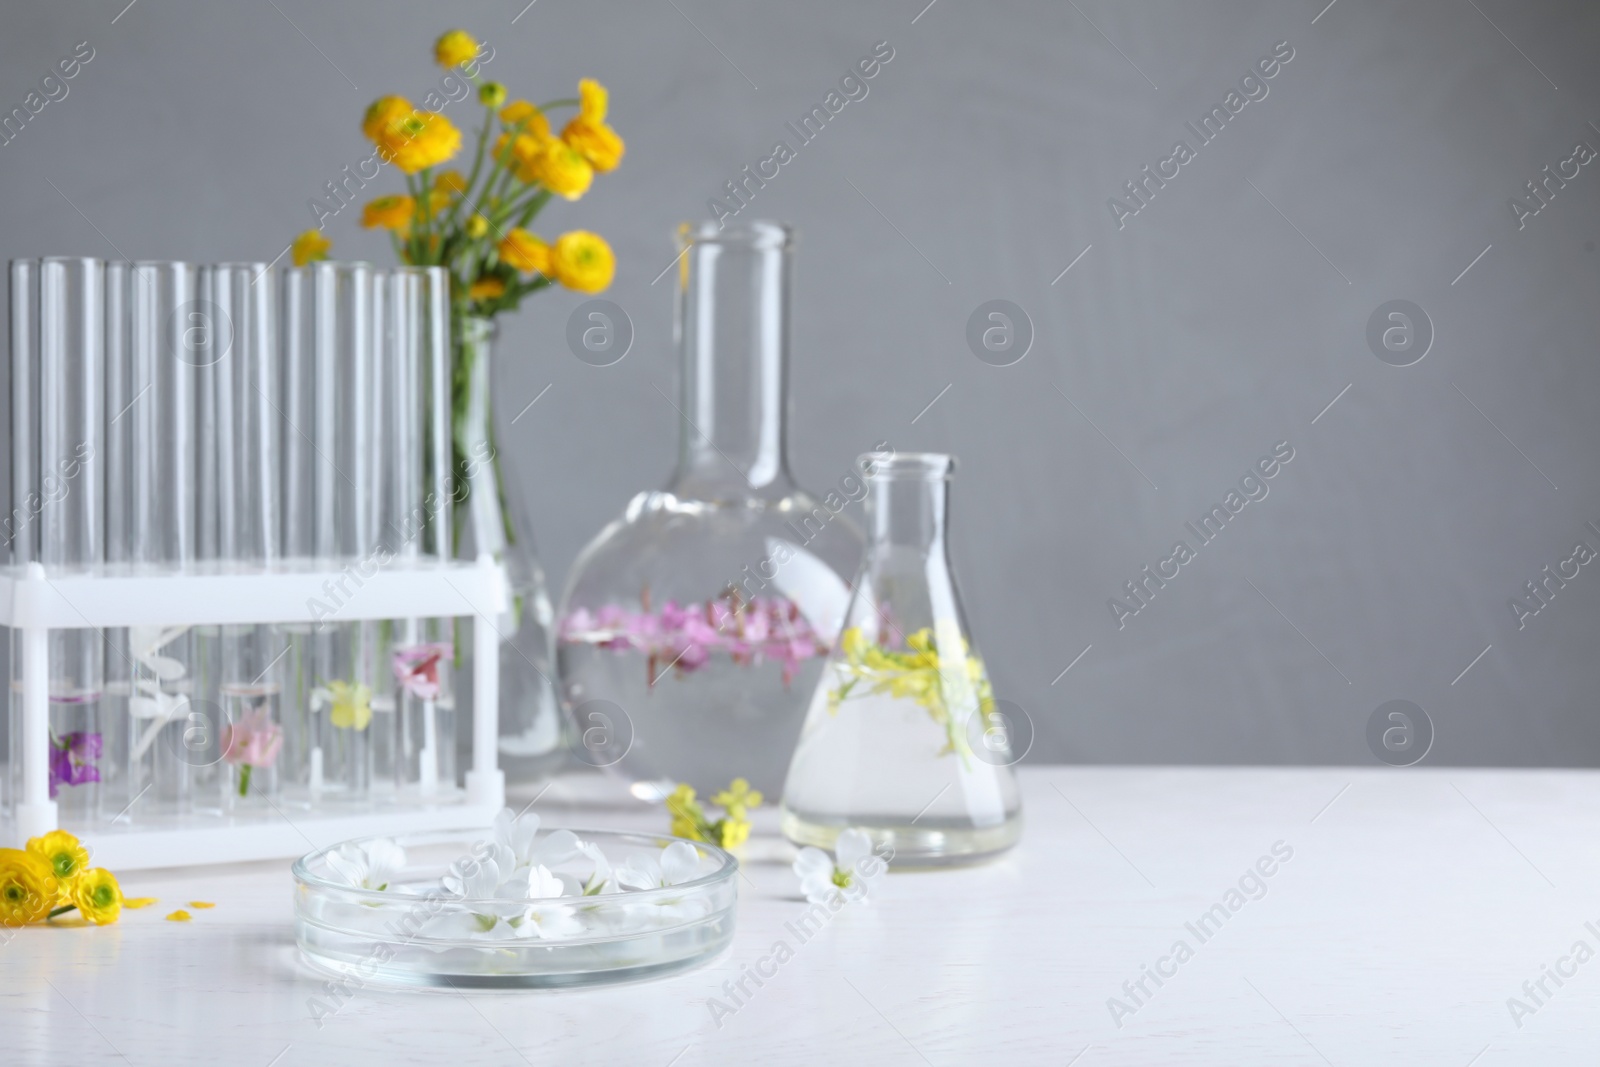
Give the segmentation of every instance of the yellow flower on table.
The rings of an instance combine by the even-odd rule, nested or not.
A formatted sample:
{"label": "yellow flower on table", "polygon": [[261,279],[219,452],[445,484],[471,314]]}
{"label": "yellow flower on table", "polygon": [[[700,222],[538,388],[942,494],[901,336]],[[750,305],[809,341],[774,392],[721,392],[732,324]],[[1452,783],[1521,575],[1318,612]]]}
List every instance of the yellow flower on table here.
{"label": "yellow flower on table", "polygon": [[361,223],[364,228],[380,227],[398,232],[408,230],[416,213],[416,202],[412,196],[401,194],[392,194],[378,197],[364,206]]}
{"label": "yellow flower on table", "polygon": [[731,816],[743,819],[749,810],[760,806],[764,799],[763,794],[757,790],[751,789],[747,780],[741,777],[733,779],[728,788],[712,797],[712,802],[726,809]]}
{"label": "yellow flower on table", "polygon": [[501,242],[498,249],[501,260],[516,269],[525,272],[536,272],[548,276],[552,276],[552,255],[550,247],[539,237],[522,228],[514,228]]}
{"label": "yellow flower on table", "polygon": [[100,925],[110,924],[117,920],[123,905],[123,896],[117,881],[110,871],[100,868],[93,868],[83,872],[74,885],[72,892],[72,900],[83,917],[90,922]]}
{"label": "yellow flower on table", "polygon": [[310,262],[325,259],[331,247],[331,241],[316,229],[309,229],[297,236],[291,246],[291,255],[296,266],[304,266]]}
{"label": "yellow flower on table", "polygon": [[15,849],[0,849],[0,925],[12,927],[25,925],[45,919],[55,905],[59,895],[59,883],[50,862],[37,853]]}
{"label": "yellow flower on table", "polygon": [[370,723],[372,716],[370,687],[360,683],[352,684],[342,681],[333,681],[327,686],[332,698],[330,718],[333,726],[344,729],[365,730]]}
{"label": "yellow flower on table", "polygon": [[579,230],[567,233],[558,238],[552,250],[551,262],[556,278],[562,285],[581,292],[594,293],[602,291],[610,285],[615,271],[615,260],[611,248],[605,240],[592,232]]}
{"label": "yellow flower on table", "polygon": [[63,890],[89,865],[89,852],[75,836],[66,831],[57,829],[26,841],[26,851],[42,858],[49,863],[55,875],[63,884]]}
{"label": "yellow flower on table", "polygon": [[467,62],[476,56],[479,46],[477,41],[465,31],[460,29],[453,29],[440,36],[435,44],[435,57],[438,64],[445,68],[452,68]]}
{"label": "yellow flower on table", "polygon": [[731,813],[720,824],[720,839],[719,844],[726,849],[731,849],[743,844],[749,837],[751,825],[746,819],[734,817]]}

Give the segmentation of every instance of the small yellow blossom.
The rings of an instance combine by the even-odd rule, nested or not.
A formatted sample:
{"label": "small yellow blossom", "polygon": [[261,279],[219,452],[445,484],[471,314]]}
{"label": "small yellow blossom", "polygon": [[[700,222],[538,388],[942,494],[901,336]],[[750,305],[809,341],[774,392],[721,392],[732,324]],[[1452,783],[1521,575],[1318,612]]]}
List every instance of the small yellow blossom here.
{"label": "small yellow blossom", "polygon": [[552,250],[551,263],[558,281],[568,288],[587,293],[596,293],[607,289],[615,273],[615,260],[611,248],[604,239],[593,233],[579,230],[567,233],[558,238]]}
{"label": "small yellow blossom", "polygon": [[500,278],[493,276],[487,276],[477,280],[469,286],[468,295],[472,301],[484,301],[496,299],[503,295],[506,290],[505,282]]}
{"label": "small yellow blossom", "polygon": [[435,58],[440,67],[449,68],[460,66],[476,56],[479,46],[477,41],[465,31],[460,29],[453,29],[440,36],[435,44]]}
{"label": "small yellow blossom", "polygon": [[117,921],[124,903],[123,897],[117,881],[110,871],[102,868],[93,868],[84,871],[73,886],[72,901],[84,919],[98,925],[106,925]]}
{"label": "small yellow blossom", "polygon": [[742,819],[750,810],[760,806],[765,798],[759,791],[751,789],[747,780],[741,777],[733,779],[728,788],[712,797],[712,802],[726,809],[730,815]]}
{"label": "small yellow blossom", "polygon": [[468,185],[467,178],[459,170],[449,169],[439,173],[434,180],[434,190],[445,192],[452,196],[463,194],[467,191]]}
{"label": "small yellow blossom", "polygon": [[416,202],[412,196],[401,194],[391,194],[376,198],[364,206],[361,223],[364,228],[381,227],[399,232],[407,230],[411,224],[416,213]]}
{"label": "small yellow blossom", "polygon": [[69,832],[57,829],[26,841],[26,850],[46,860],[50,865],[55,875],[63,884],[63,891],[89,865],[89,851]]}
{"label": "small yellow blossom", "polygon": [[365,112],[362,125],[363,134],[374,142],[380,141],[392,127],[411,114],[414,108],[410,101],[401,96],[386,96],[374,101]]}
{"label": "small yellow blossom", "polygon": [[486,235],[489,229],[489,221],[481,214],[475,213],[466,220],[463,228],[468,237],[474,239],[481,238]]}
{"label": "small yellow blossom", "polygon": [[50,861],[35,852],[13,849],[0,849],[0,925],[11,927],[24,925],[45,919],[56,903],[59,893],[58,883]]}
{"label": "small yellow blossom", "polygon": [[372,691],[367,685],[358,683],[353,685],[343,681],[334,681],[327,685],[332,697],[331,720],[333,726],[344,729],[365,730],[370,723],[372,716],[371,702]]}
{"label": "small yellow blossom", "polygon": [[552,256],[550,247],[539,237],[522,228],[514,228],[499,244],[498,249],[501,260],[516,269],[525,272],[535,272],[549,276],[552,272]]}
{"label": "small yellow blossom", "polygon": [[625,153],[625,143],[607,124],[591,122],[580,115],[569,122],[562,132],[562,140],[589,162],[595,171],[604,173],[616,168]]}
{"label": "small yellow blossom", "polygon": [[569,200],[577,200],[588,190],[593,181],[594,168],[588,160],[570,145],[560,140],[552,140],[544,144],[532,169],[536,179],[553,193]]}
{"label": "small yellow blossom", "polygon": [[364,130],[377,146],[381,161],[392,162],[405,174],[412,174],[447,161],[460,150],[461,132],[442,114],[416,109],[401,112],[392,107],[382,111],[374,119],[374,111],[385,101],[380,101],[368,111],[368,121],[363,124]]}
{"label": "small yellow blossom", "polygon": [[747,820],[735,818],[731,815],[719,823],[720,837],[719,845],[727,850],[743,844],[749,837],[751,826]]}
{"label": "small yellow blossom", "polygon": [[599,123],[604,122],[607,116],[609,95],[607,89],[600,83],[592,79],[584,78],[579,81],[580,115],[593,122]]}
{"label": "small yellow blossom", "polygon": [[480,103],[490,108],[498,108],[504,104],[507,93],[505,87],[499,82],[487,82],[479,87],[478,95]]}
{"label": "small yellow blossom", "polygon": [[332,242],[317,229],[308,229],[295,238],[291,247],[291,254],[295,266],[304,266],[313,261],[326,259]]}
{"label": "small yellow blossom", "polygon": [[192,920],[192,915],[186,910],[180,909],[170,913],[165,917],[167,921],[176,922],[188,922]]}
{"label": "small yellow blossom", "polygon": [[521,127],[520,132],[531,136],[540,141],[551,139],[551,131],[548,120],[541,110],[527,100],[517,100],[505,106],[500,112],[500,120],[508,127]]}
{"label": "small yellow blossom", "polygon": [[615,168],[623,157],[625,146],[621,138],[605,122],[608,110],[608,92],[601,84],[591,79],[582,79],[579,84],[580,102],[580,113],[568,123],[562,134],[562,139],[589,162],[596,171],[606,172]]}

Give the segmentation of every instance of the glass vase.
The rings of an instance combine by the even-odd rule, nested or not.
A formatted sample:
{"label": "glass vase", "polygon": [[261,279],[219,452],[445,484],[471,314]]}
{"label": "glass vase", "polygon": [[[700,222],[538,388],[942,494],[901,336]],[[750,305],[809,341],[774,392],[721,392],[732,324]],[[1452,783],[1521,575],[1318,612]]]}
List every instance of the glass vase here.
{"label": "glass vase", "polygon": [[[551,772],[566,761],[549,657],[552,610],[544,573],[538,559],[521,482],[511,457],[499,448],[492,399],[494,350],[498,329],[491,318],[458,314],[454,323],[454,352],[451,441],[456,555],[467,561],[487,552],[505,569],[511,590],[510,610],[492,622],[499,636],[499,764],[510,782],[525,780]],[[473,707],[471,642],[466,619],[455,621],[455,699],[463,709]],[[462,765],[470,765],[470,755],[464,747],[458,755]],[[465,747],[470,739],[462,735],[458,744]]]}
{"label": "glass vase", "polygon": [[708,224],[681,226],[675,335],[681,360],[679,463],[665,489],[642,493],[579,554],[558,613],[557,660],[563,705],[572,719],[579,757],[592,765],[614,766],[632,779],[635,794],[652,800],[678,780],[709,791],[740,775],[771,796],[778,795],[808,699],[849,603],[849,581],[862,554],[862,534],[841,511],[866,491],[852,470],[822,503],[794,484],[784,454],[791,230],[771,222],[721,228]]}
{"label": "glass vase", "polygon": [[972,643],[948,556],[947,503],[953,460],[948,456],[923,452],[874,460],[868,482],[869,546],[844,628],[813,696],[789,772],[782,805],[782,830],[793,842],[831,849],[840,830],[859,827],[891,850],[895,866],[934,866],[980,860],[1013,846],[1021,833],[1021,813],[1012,755],[982,659]]}

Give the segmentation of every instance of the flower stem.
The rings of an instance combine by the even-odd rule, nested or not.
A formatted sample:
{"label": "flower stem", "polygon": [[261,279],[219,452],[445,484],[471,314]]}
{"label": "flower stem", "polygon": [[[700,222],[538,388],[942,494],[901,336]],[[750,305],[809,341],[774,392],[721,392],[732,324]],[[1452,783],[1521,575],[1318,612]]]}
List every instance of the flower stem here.
{"label": "flower stem", "polygon": [[53,910],[48,913],[46,919],[52,919],[76,908],[76,904],[69,904]]}
{"label": "flower stem", "polygon": [[252,770],[252,765],[247,763],[241,764],[238,794],[241,798],[247,796]]}

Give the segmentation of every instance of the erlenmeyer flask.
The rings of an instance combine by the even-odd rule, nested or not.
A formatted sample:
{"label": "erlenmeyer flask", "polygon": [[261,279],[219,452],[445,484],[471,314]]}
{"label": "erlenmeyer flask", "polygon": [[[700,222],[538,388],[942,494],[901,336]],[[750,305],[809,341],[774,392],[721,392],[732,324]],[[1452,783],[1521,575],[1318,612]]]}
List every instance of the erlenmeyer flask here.
{"label": "erlenmeyer flask", "polygon": [[852,826],[868,831],[877,846],[888,846],[895,866],[932,866],[977,861],[1009,848],[1020,836],[1021,814],[1012,756],[983,662],[973,645],[951,571],[947,547],[947,496],[954,460],[939,453],[864,456],[860,466],[869,473],[869,546],[843,630],[832,651],[813,699],[789,770],[783,799],[782,830],[795,843],[831,848],[839,832]]}

